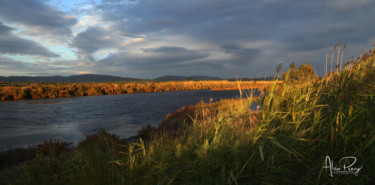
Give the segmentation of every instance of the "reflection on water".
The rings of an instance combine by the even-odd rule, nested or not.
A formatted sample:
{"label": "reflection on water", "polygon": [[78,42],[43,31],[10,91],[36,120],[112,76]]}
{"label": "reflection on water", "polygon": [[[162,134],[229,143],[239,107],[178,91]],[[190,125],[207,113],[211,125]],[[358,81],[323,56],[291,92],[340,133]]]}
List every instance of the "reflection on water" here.
{"label": "reflection on water", "polygon": [[54,102],[50,101],[51,102],[45,101],[36,101],[34,102],[30,102],[27,104],[53,104],[62,103],[65,101],[58,101]]}
{"label": "reflection on water", "polygon": [[0,102],[0,151],[18,147],[24,147],[41,143],[50,138],[58,139],[76,144],[79,141],[84,139],[86,135],[95,133],[100,127],[123,138],[134,136],[141,127],[148,124],[155,126],[164,120],[166,114],[170,113],[180,108],[185,105],[193,105],[202,100],[206,102],[212,97],[215,101],[225,98],[232,98],[240,95],[237,91],[219,91],[200,90],[196,91],[186,91],[132,94],[82,97],[52,99]]}

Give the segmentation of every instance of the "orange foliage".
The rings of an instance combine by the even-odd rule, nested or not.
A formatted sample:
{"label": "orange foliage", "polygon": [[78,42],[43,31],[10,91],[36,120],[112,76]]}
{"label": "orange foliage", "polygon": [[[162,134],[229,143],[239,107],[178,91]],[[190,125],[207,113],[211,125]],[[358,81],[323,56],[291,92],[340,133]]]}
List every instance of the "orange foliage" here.
{"label": "orange foliage", "polygon": [[122,82],[116,83],[63,83],[54,84],[38,83],[40,84],[32,83],[26,83],[4,84],[0,87],[0,101],[9,100],[37,99],[46,98],[68,97],[79,96],[109,95],[114,94],[140,93],[157,92],[170,91],[193,90],[205,89],[218,90],[238,90],[238,83],[242,89],[258,88],[260,90],[273,84],[273,81],[247,81],[237,82],[222,80],[224,81],[181,81],[159,82],[148,82],[126,83]]}

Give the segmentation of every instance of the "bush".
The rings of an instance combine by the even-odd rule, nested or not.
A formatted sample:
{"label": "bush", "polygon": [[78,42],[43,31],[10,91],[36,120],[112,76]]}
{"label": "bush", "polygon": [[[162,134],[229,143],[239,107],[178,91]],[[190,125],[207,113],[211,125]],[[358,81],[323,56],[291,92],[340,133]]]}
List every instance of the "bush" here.
{"label": "bush", "polygon": [[[304,81],[308,81],[315,80],[317,79],[317,75],[316,75],[314,70],[312,66],[306,62],[305,64],[301,64],[299,68],[296,66],[294,62],[290,64],[289,71],[283,73],[282,75],[282,79],[284,80],[288,80],[289,82]],[[287,79],[288,78],[290,79]]]}

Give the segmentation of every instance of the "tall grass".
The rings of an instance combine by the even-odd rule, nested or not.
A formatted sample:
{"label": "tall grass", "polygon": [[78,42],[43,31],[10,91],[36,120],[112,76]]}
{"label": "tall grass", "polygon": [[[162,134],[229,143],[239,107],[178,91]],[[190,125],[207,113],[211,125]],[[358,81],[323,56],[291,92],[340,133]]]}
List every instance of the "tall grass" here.
{"label": "tall grass", "polygon": [[[55,157],[41,157],[19,166],[3,171],[1,175],[4,184],[374,184],[375,154],[375,96],[375,52],[363,55],[360,59],[350,62],[340,71],[328,74],[319,80],[298,84],[290,83],[287,75],[283,84],[276,83],[259,97],[253,97],[250,91],[245,98],[223,100],[217,103],[206,104],[202,102],[195,106],[194,112],[181,110],[175,113],[185,117],[179,121],[172,121],[165,125],[174,125],[172,130],[145,128],[138,142],[130,143],[123,143],[109,135],[102,134],[97,138],[102,145],[85,150],[79,145],[73,152]],[[323,167],[327,155],[336,161],[345,156],[355,156],[357,160],[356,166],[363,166],[358,176],[338,174],[331,178]],[[262,106],[261,110],[251,110],[250,105],[257,102]],[[178,120],[177,117],[170,115],[171,119]],[[154,132],[146,132],[150,129]]]}

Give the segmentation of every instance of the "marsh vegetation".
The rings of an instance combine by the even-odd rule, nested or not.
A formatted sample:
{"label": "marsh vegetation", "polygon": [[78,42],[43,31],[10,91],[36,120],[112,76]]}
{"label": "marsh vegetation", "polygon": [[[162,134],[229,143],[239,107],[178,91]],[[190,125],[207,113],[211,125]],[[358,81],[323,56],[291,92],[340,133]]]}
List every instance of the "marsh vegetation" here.
{"label": "marsh vegetation", "polygon": [[179,81],[157,82],[124,82],[102,83],[59,83],[55,84],[51,83],[2,83],[0,86],[0,101],[11,100],[37,99],[66,97],[87,96],[104,95],[127,94],[140,93],[159,92],[172,91],[195,90],[209,89],[218,90],[229,90],[238,89],[238,85],[240,84],[242,88],[250,89],[251,88],[256,88],[260,89],[269,87],[274,82],[270,81],[248,81],[238,82],[222,80],[220,81]]}

